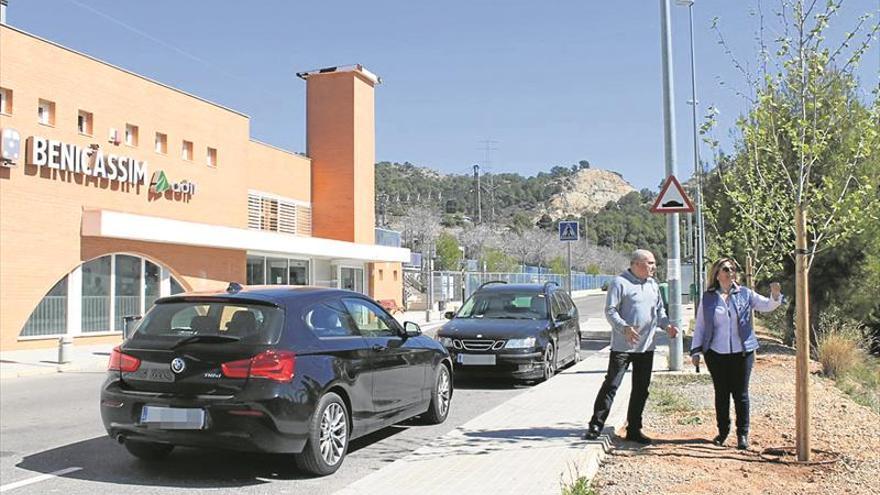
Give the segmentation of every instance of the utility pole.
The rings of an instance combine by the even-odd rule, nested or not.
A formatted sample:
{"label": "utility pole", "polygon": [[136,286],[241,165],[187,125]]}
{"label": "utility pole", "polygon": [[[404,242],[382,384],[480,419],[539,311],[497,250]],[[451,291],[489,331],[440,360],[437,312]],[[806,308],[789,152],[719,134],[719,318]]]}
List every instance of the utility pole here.
{"label": "utility pole", "polygon": [[477,223],[480,224],[482,223],[481,190],[480,177],[479,171],[480,167],[477,163],[473,166],[474,172],[475,203],[475,211],[477,215]]}
{"label": "utility pole", "polygon": [[[695,188],[695,216],[693,252],[694,258],[694,282],[697,286],[697,294],[701,294],[705,287],[705,269],[704,265],[705,255],[705,235],[702,211],[702,165],[700,155],[699,138],[697,118],[697,108],[698,104],[696,88],[695,65],[695,50],[693,20],[693,8],[694,0],[677,0],[678,4],[688,7],[691,60],[691,73],[692,99],[688,102],[692,108],[693,141],[694,153],[694,172],[696,181]],[[699,298],[694,307],[695,314],[698,309],[699,303]]]}
{"label": "utility pole", "polygon": [[[674,89],[673,85],[670,20],[670,0],[660,0],[661,22],[662,70],[665,165],[666,177],[677,175],[673,99]],[[671,325],[681,328],[681,285],[679,213],[667,214],[667,276],[669,300],[669,319]],[[670,338],[669,353],[669,370],[674,371],[682,370],[682,360],[683,337],[680,331],[675,338]]]}

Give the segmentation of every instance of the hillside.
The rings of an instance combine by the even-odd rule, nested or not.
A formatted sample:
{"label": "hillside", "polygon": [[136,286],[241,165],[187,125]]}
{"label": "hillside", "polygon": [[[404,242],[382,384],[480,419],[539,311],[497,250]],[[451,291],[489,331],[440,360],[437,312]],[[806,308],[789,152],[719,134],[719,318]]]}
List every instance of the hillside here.
{"label": "hillside", "polygon": [[[514,173],[482,174],[480,180],[482,217],[485,221],[503,223],[519,215],[525,216],[534,222],[545,213],[554,219],[597,212],[609,202],[613,202],[636,190],[617,173],[605,170],[589,168],[589,162],[582,161],[570,167],[554,166],[550,171],[527,177]],[[474,178],[472,174],[442,174],[434,170],[409,163],[380,162],[376,166],[377,215],[380,219],[383,213],[392,216],[403,215],[409,207],[418,205],[435,207],[448,216],[475,218],[477,214]]]}

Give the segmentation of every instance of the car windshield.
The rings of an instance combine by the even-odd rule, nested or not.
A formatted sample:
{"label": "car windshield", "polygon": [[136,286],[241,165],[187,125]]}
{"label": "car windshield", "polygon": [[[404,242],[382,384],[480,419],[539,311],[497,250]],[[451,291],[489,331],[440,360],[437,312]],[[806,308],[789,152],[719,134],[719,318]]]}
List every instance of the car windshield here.
{"label": "car windshield", "polygon": [[462,307],[456,316],[458,318],[511,319],[547,319],[547,313],[546,297],[543,293],[525,292],[493,292],[479,292],[473,295]]}
{"label": "car windshield", "polygon": [[158,340],[167,342],[171,345],[185,345],[190,343],[213,344],[223,344],[233,342],[255,345],[270,345],[278,342],[283,326],[283,310],[273,306],[232,301],[227,302],[205,301],[187,301],[156,304],[145,316],[132,335],[131,340]]}

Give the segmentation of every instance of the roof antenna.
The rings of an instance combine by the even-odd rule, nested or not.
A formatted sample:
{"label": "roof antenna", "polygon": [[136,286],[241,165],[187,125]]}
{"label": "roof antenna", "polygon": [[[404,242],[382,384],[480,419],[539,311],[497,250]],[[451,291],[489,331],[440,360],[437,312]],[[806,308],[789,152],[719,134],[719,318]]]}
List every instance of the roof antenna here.
{"label": "roof antenna", "polygon": [[242,290],[242,285],[236,282],[230,282],[227,288],[226,287],[226,292],[231,293],[236,293]]}

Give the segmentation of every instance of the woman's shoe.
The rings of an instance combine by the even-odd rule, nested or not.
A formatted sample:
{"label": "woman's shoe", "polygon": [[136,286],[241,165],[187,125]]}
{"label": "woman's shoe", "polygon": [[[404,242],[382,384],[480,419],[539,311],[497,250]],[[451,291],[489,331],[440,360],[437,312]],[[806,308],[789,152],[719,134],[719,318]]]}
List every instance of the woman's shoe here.
{"label": "woman's shoe", "polygon": [[744,434],[740,434],[738,435],[737,436],[737,449],[741,450],[745,450],[749,448],[749,445],[748,436]]}
{"label": "woman's shoe", "polygon": [[726,433],[723,434],[719,433],[712,441],[713,444],[719,446],[723,446],[724,443],[727,437]]}

